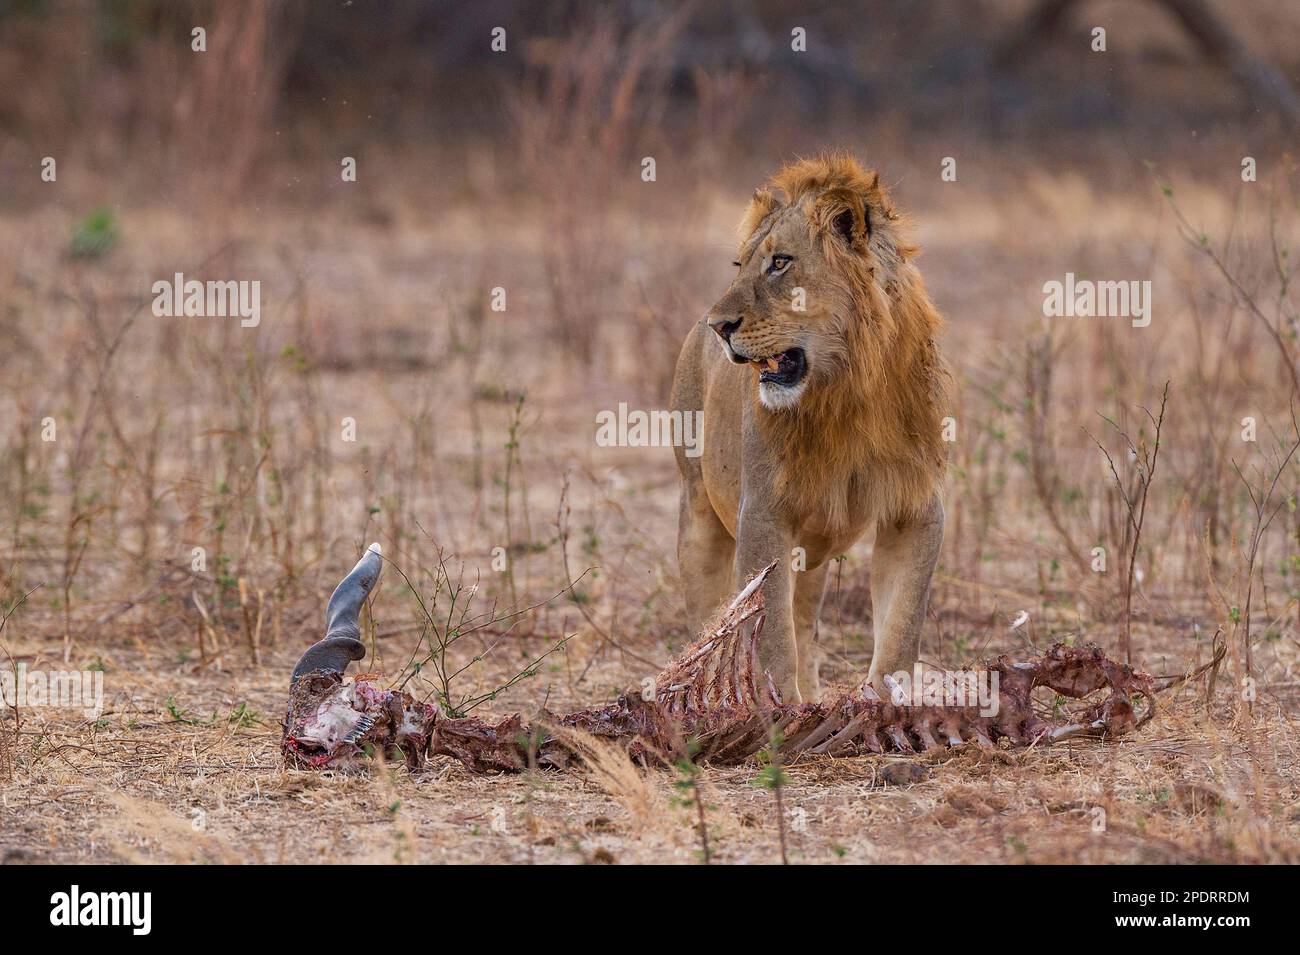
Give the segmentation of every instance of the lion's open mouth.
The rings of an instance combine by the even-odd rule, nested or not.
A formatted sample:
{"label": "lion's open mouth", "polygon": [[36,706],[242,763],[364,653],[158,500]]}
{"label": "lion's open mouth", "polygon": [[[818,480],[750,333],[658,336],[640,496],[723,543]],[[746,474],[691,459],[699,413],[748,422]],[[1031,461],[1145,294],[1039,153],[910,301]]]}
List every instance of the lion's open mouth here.
{"label": "lion's open mouth", "polygon": [[752,363],[760,367],[759,381],[786,387],[797,385],[806,375],[808,368],[805,352],[802,348],[795,347],[781,353],[761,359],[751,359]]}

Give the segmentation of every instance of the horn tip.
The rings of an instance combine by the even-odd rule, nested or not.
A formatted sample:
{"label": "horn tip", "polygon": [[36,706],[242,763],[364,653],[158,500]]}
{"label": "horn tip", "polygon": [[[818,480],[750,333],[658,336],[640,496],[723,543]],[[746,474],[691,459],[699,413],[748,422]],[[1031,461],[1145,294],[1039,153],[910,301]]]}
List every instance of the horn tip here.
{"label": "horn tip", "polygon": [[376,542],[371,543],[367,549],[367,553],[382,554],[382,549],[380,543]]}

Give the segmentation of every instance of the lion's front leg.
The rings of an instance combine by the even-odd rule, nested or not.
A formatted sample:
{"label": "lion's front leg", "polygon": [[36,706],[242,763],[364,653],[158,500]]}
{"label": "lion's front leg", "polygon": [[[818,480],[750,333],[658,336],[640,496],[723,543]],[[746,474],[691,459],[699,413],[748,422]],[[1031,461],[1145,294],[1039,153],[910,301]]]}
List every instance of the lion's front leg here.
{"label": "lion's front leg", "polygon": [[680,573],[692,638],[699,635],[711,618],[734,592],[733,573],[735,546],[730,534],[712,508],[699,478],[688,475],[684,478],[680,504],[678,551]]}
{"label": "lion's front leg", "polygon": [[872,686],[884,696],[888,692],[883,682],[883,676],[900,671],[910,672],[918,657],[920,638],[925,616],[931,581],[943,540],[944,510],[937,493],[927,511],[919,518],[905,522],[883,521],[878,525],[870,575],[873,612],[874,649],[869,675]]}
{"label": "lion's front leg", "polygon": [[752,512],[742,508],[736,543],[736,567],[739,584],[743,584],[754,574],[775,560],[776,564],[764,585],[766,612],[759,647],[759,664],[771,676],[785,703],[803,702],[798,675],[798,654],[794,616],[794,588],[790,558],[793,534],[774,515]]}

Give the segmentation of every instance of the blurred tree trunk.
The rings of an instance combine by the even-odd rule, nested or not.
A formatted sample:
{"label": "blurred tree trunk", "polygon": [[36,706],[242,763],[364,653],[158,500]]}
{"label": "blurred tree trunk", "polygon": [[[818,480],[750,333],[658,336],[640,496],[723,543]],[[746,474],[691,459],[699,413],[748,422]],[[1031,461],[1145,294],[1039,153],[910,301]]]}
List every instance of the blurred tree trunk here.
{"label": "blurred tree trunk", "polygon": [[[1207,58],[1226,69],[1243,89],[1262,104],[1271,105],[1292,127],[1300,127],[1300,99],[1282,72],[1252,52],[1231,27],[1230,23],[1216,12],[1206,0],[1151,0],[1170,13],[1193,39]],[[1026,56],[1037,44],[1056,32],[1069,8],[1078,4],[1079,0],[1040,0],[1023,21],[1004,41],[995,54],[995,63],[1005,68]]]}

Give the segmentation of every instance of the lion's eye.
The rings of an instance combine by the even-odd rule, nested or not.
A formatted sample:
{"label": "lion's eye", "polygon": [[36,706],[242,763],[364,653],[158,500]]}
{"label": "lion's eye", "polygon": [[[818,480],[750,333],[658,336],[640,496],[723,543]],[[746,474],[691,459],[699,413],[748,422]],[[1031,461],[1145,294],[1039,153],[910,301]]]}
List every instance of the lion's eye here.
{"label": "lion's eye", "polygon": [[734,260],[736,261],[733,261],[732,265],[738,268],[741,267],[742,263],[738,260]]}
{"label": "lion's eye", "polygon": [[775,274],[784,270],[792,261],[792,257],[788,255],[777,255],[773,256],[768,270],[770,274]]}

